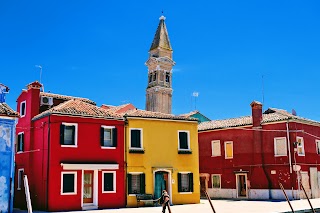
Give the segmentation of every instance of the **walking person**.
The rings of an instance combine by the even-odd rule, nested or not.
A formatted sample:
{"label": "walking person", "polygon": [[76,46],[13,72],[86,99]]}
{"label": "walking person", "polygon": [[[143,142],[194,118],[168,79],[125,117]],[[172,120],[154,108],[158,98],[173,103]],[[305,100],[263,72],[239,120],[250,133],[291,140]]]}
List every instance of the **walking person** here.
{"label": "walking person", "polygon": [[169,205],[170,205],[169,201],[170,199],[169,195],[166,190],[163,190],[162,193],[162,197],[161,195],[160,201],[162,204],[162,213],[165,213],[166,209],[167,205],[168,207],[168,209],[169,213],[170,213],[170,209]]}

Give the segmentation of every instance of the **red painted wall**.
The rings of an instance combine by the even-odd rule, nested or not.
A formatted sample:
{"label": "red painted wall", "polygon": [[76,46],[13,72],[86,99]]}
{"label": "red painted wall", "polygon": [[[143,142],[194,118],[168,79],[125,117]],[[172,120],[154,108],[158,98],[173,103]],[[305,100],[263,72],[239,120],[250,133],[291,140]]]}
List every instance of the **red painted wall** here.
{"label": "red painted wall", "polygon": [[[19,168],[23,168],[28,177],[31,197],[33,208],[42,210],[53,211],[81,210],[82,188],[82,178],[81,170],[77,172],[77,195],[60,195],[61,183],[61,176],[62,168],[60,162],[79,163],[104,163],[119,164],[119,168],[116,172],[116,193],[102,193],[102,171],[99,171],[98,202],[99,208],[116,208],[125,206],[125,196],[124,149],[124,121],[120,120],[110,120],[91,118],[60,116],[55,115],[47,116],[35,121],[30,120],[39,113],[40,99],[39,100],[40,89],[31,89],[21,93],[17,100],[17,110],[20,111],[20,102],[26,100],[26,116],[18,120],[16,133],[23,131],[25,135],[24,153],[16,154],[16,175]],[[60,126],[61,122],[78,123],[78,148],[60,147]],[[118,141],[116,149],[101,149],[100,142],[100,125],[111,126],[117,127],[117,137]],[[24,189],[18,191],[15,187],[15,207],[22,208],[26,208]],[[14,181],[17,187],[17,174]]]}
{"label": "red painted wall", "polygon": [[[281,123],[267,124],[262,125],[262,131],[253,131],[251,127],[247,127],[248,130],[233,128],[222,130],[218,130],[203,132],[199,132],[199,145],[200,173],[218,174],[222,174],[221,179],[221,188],[232,189],[236,189],[236,180],[234,172],[239,170],[248,171],[248,178],[252,189],[279,189],[278,180],[280,180],[286,189],[297,188],[297,181],[295,172],[290,173],[289,160],[289,156],[274,157],[274,137],[287,137],[286,126],[286,122]],[[296,136],[300,136],[304,138],[305,156],[296,156],[296,164],[302,164],[302,171],[309,171],[310,166],[320,168],[317,164],[320,162],[320,157],[316,152],[315,138],[307,134],[300,132],[298,133],[290,132],[290,147],[292,163],[294,165],[294,151],[293,142],[296,141]],[[289,130],[302,130],[320,137],[320,127],[307,124],[303,124],[294,122],[289,122]],[[221,152],[222,156],[215,157],[211,157],[211,140],[220,140],[221,144]],[[233,159],[225,159],[224,146],[224,141],[233,141]],[[261,154],[258,149],[254,149],[255,143],[258,142],[254,135],[261,133]],[[261,155],[261,164],[256,164],[254,158]],[[211,177],[208,186],[212,188]],[[271,170],[276,170],[276,174],[271,174]],[[269,131],[271,130],[284,130],[282,131]]]}

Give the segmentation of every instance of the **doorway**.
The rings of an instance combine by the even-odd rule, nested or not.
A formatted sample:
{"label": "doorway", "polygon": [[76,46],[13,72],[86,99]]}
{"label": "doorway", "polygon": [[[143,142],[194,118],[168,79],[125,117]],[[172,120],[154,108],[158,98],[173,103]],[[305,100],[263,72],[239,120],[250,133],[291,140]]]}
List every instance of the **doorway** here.
{"label": "doorway", "polygon": [[170,177],[168,172],[164,171],[159,171],[155,172],[155,177],[154,194],[154,198],[156,199],[162,196],[162,190],[166,190],[169,194],[170,195]]}
{"label": "doorway", "polygon": [[239,198],[246,198],[247,196],[247,175],[245,174],[236,174],[236,180],[237,196]]}
{"label": "doorway", "polygon": [[83,204],[93,204],[93,195],[94,187],[93,185],[94,171],[90,170],[86,170],[84,171],[83,180]]}

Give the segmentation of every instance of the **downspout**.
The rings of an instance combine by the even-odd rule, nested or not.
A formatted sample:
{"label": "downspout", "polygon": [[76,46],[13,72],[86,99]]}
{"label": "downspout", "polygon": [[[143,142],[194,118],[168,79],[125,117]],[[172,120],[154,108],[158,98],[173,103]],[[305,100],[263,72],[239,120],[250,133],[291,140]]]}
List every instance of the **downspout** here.
{"label": "downspout", "polygon": [[48,141],[47,139],[48,143],[48,151],[47,166],[47,181],[46,188],[47,186],[46,193],[46,200],[45,198],[46,206],[45,208],[48,212],[48,206],[49,208],[48,201],[48,196],[49,192],[48,194],[49,186],[49,168],[50,162],[49,164],[50,158],[50,116],[49,114],[48,129]]}
{"label": "downspout", "polygon": [[286,122],[287,136],[287,144],[288,148],[289,160],[290,172],[292,175],[292,164],[291,153],[290,140],[289,133],[289,129],[288,125],[289,121]]}
{"label": "downspout", "polygon": [[124,178],[125,188],[124,192],[125,196],[125,205],[127,208],[127,190],[128,192],[127,187],[128,186],[127,179],[127,142],[126,144],[127,140],[127,128],[128,122],[126,117],[124,117],[125,121],[124,119],[124,145],[125,151],[124,155],[125,165],[124,170],[125,168],[124,176],[125,176]]}

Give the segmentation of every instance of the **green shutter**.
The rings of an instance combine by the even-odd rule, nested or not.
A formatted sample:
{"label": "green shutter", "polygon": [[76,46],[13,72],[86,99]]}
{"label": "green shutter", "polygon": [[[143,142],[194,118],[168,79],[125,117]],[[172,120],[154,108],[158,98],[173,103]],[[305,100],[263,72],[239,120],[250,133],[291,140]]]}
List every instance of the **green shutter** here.
{"label": "green shutter", "polygon": [[128,190],[128,194],[132,194],[132,185],[131,187],[132,183],[132,175],[130,174],[127,175]]}
{"label": "green shutter", "polygon": [[180,147],[178,148],[183,149],[188,149],[188,136],[187,138],[188,134],[185,132],[179,132],[179,137]]}
{"label": "green shutter", "polygon": [[140,137],[140,130],[134,130],[136,129],[132,130],[131,131],[131,147],[138,148],[142,147],[141,146]]}
{"label": "green shutter", "polygon": [[181,177],[181,173],[178,173],[178,192],[182,192],[182,188]]}
{"label": "green shutter", "polygon": [[140,194],[145,194],[145,174],[143,173],[144,174],[140,174]]}
{"label": "green shutter", "polygon": [[24,133],[22,133],[21,136],[21,150],[23,153],[24,149]]}
{"label": "green shutter", "polygon": [[117,128],[113,128],[112,130],[112,134],[113,146],[116,147],[117,147]]}
{"label": "green shutter", "polygon": [[189,188],[190,192],[193,192],[194,191],[193,186],[193,173],[189,173],[188,176],[189,174]]}
{"label": "green shutter", "polygon": [[100,142],[101,146],[104,146],[104,129],[102,126],[100,129]]}
{"label": "green shutter", "polygon": [[71,126],[72,132],[72,144],[75,145],[75,126]]}
{"label": "green shutter", "polygon": [[64,131],[65,127],[62,123],[60,126],[60,144],[63,145],[64,143]]}
{"label": "green shutter", "polygon": [[137,130],[137,137],[136,135],[137,139],[137,147],[142,148],[141,145],[141,131],[139,130]]}

